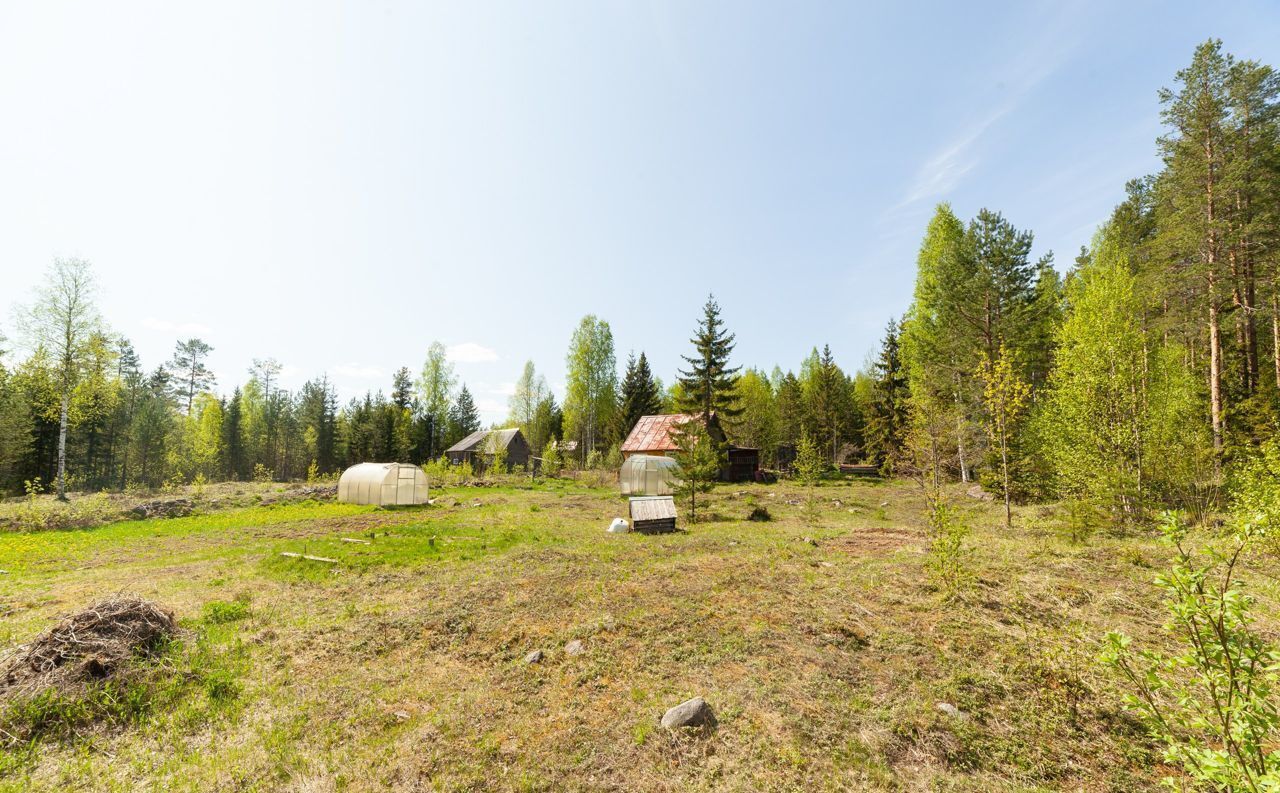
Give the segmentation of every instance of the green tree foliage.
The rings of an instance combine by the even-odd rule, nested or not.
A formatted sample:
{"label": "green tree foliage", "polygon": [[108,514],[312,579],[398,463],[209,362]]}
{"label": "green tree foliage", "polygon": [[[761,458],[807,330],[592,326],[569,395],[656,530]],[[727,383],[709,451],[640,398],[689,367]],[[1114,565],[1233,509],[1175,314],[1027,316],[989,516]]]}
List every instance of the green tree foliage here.
{"label": "green tree foliage", "polygon": [[823,452],[821,444],[807,435],[802,435],[797,445],[797,453],[794,465],[796,475],[806,488],[807,514],[810,520],[816,519],[818,506],[816,491],[817,484],[831,469],[830,462]]}
{"label": "green tree foliage", "polygon": [[871,388],[867,400],[867,417],[865,433],[867,459],[883,468],[899,455],[907,430],[909,395],[907,375],[901,360],[899,339],[900,331],[897,321],[890,321],[885,333],[880,353],[872,367]]}
{"label": "green tree foliage", "polygon": [[426,459],[433,459],[450,444],[445,441],[446,433],[453,424],[449,421],[453,391],[457,382],[452,363],[448,360],[446,348],[437,340],[429,346],[427,356],[417,383],[418,409],[426,426]]}
{"label": "green tree foliage", "polygon": [[611,440],[608,436],[618,405],[616,360],[612,332],[608,323],[592,315],[583,317],[572,337],[566,360],[567,381],[564,411],[565,435],[579,441],[579,454],[583,456],[607,446]]}
{"label": "green tree foliage", "polygon": [[[1163,532],[1176,553],[1170,569],[1156,579],[1164,593],[1168,620],[1164,628],[1180,645],[1180,651],[1171,654],[1153,650],[1134,650],[1130,637],[1114,632],[1105,636],[1103,658],[1131,687],[1127,702],[1162,748],[1165,762],[1180,767],[1200,788],[1227,791],[1267,791],[1280,789],[1280,715],[1275,696],[1280,679],[1280,650],[1255,623],[1256,599],[1247,591],[1241,576],[1242,560],[1260,532],[1260,525],[1245,520],[1222,548],[1210,546],[1198,554],[1189,544],[1186,525],[1172,512],[1165,517]],[[1168,779],[1169,787],[1178,787],[1181,780]]]}
{"label": "green tree foliage", "polygon": [[1069,288],[1070,311],[1057,334],[1056,368],[1050,377],[1050,388],[1036,421],[1059,491],[1072,499],[1091,503],[1115,525],[1140,521],[1148,504],[1176,498],[1179,487],[1202,479],[1205,472],[1197,470],[1206,460],[1194,386],[1184,372],[1177,347],[1163,347],[1144,325],[1141,295],[1126,254],[1106,233],[1100,234],[1088,263],[1074,275]]}
{"label": "green tree foliage", "polygon": [[554,405],[552,394],[543,377],[537,373],[533,361],[527,361],[517,382],[513,393],[509,399],[509,411],[508,425],[518,426],[532,449],[540,449],[552,435],[553,414],[551,409]]}
{"label": "green tree foliage", "polygon": [[700,415],[704,423],[709,421],[714,413],[721,419],[733,419],[741,411],[735,386],[735,377],[740,368],[729,366],[729,359],[735,345],[735,335],[727,332],[720,316],[720,307],[710,295],[703,308],[703,314],[691,342],[695,348],[694,356],[682,356],[690,368],[680,370],[677,406],[680,411]]}
{"label": "green tree foliage", "polygon": [[994,361],[983,360],[980,364],[978,376],[983,385],[983,402],[985,410],[985,426],[991,442],[1000,462],[1000,485],[1005,507],[1005,527],[1012,527],[1012,503],[1011,472],[1016,463],[1016,456],[1011,450],[1021,422],[1029,405],[1030,386],[1021,380],[1016,372],[1009,350],[1002,344]]}
{"label": "green tree foliage", "polygon": [[854,395],[853,382],[836,363],[828,345],[824,345],[821,355],[815,348],[802,364],[799,382],[802,398],[801,431],[820,443],[832,463],[844,462],[842,451],[846,443],[861,445],[862,421]]}
{"label": "green tree foliage", "polygon": [[172,377],[171,381],[175,399],[182,405],[185,414],[190,415],[195,398],[199,393],[211,389],[215,383],[214,375],[207,367],[206,362],[213,348],[205,342],[197,338],[176,342],[173,356],[166,366]]}
{"label": "green tree foliage", "polygon": [[89,345],[101,332],[102,323],[94,302],[96,284],[88,262],[77,259],[56,259],[38,290],[35,303],[26,309],[20,320],[31,347],[43,349],[51,358],[58,400],[57,493],[60,499],[66,499],[66,444],[71,421],[73,395],[83,376],[89,357]]}
{"label": "green tree foliage", "polygon": [[662,414],[663,410],[662,400],[659,385],[654,379],[645,353],[642,351],[638,359],[633,355],[629,356],[621,387],[621,404],[618,413],[618,427],[614,437],[624,439],[642,416]]}
{"label": "green tree foliage", "polygon": [[727,460],[724,451],[707,430],[707,426],[698,417],[677,423],[669,434],[676,447],[673,456],[680,468],[680,478],[676,484],[675,491],[678,498],[689,498],[691,524],[697,522],[697,495],[710,492]]}
{"label": "green tree foliage", "polygon": [[480,429],[481,425],[478,411],[468,388],[463,384],[453,405],[447,413],[447,434],[443,448],[447,448]]}
{"label": "green tree foliage", "polygon": [[773,387],[768,377],[761,371],[748,368],[737,378],[735,386],[740,412],[737,416],[727,420],[724,425],[728,434],[739,445],[759,449],[762,461],[768,465],[775,460],[779,437],[779,413]]}

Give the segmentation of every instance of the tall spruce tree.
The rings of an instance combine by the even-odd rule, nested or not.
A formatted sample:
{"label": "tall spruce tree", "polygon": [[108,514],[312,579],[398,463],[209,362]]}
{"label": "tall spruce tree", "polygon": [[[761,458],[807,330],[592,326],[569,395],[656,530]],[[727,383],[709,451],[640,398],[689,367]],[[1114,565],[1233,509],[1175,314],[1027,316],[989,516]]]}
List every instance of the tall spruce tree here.
{"label": "tall spruce tree", "polygon": [[479,430],[481,426],[479,414],[470,391],[464,382],[448,414],[448,433],[445,442],[445,448]]}
{"label": "tall spruce tree", "polygon": [[884,466],[896,456],[902,445],[907,427],[908,395],[908,381],[900,359],[899,340],[900,329],[897,320],[891,320],[886,329],[880,353],[872,368],[873,381],[865,434],[867,458],[878,465]]}
{"label": "tall spruce tree", "polygon": [[700,415],[706,425],[714,414],[722,418],[736,417],[741,411],[734,382],[740,367],[729,367],[729,359],[735,345],[735,335],[727,332],[720,316],[720,308],[713,295],[709,295],[696,331],[691,341],[695,348],[694,356],[682,356],[689,366],[688,370],[680,370],[678,379],[679,391],[678,408],[683,412]]}
{"label": "tall spruce tree", "polygon": [[615,436],[625,438],[642,416],[659,414],[662,410],[661,396],[649,366],[645,353],[642,351],[638,359],[633,354],[628,357],[627,365],[621,388],[621,407],[619,413],[619,426]]}

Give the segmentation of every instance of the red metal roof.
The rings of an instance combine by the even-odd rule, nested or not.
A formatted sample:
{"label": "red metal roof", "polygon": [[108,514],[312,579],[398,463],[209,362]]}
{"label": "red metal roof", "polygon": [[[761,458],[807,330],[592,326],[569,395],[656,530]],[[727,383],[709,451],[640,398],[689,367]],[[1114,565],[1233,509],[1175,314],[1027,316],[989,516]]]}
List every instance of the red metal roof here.
{"label": "red metal roof", "polygon": [[673,427],[692,418],[689,414],[646,415],[639,419],[620,448],[622,452],[661,452],[674,451],[677,447],[669,435]]}

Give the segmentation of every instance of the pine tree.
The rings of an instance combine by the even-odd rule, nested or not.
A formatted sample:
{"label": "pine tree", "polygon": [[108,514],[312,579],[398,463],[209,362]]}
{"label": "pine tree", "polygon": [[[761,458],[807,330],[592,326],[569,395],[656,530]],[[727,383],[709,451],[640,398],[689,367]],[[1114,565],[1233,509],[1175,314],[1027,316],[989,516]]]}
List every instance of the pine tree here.
{"label": "pine tree", "polygon": [[391,396],[392,403],[400,410],[408,410],[412,407],[414,397],[412,375],[407,367],[402,367],[393,374],[393,386]]}
{"label": "pine tree", "polygon": [[225,477],[229,480],[240,480],[248,478],[249,468],[245,451],[243,431],[242,392],[240,388],[236,387],[223,409],[222,436],[223,469]]}
{"label": "pine tree", "polygon": [[681,411],[701,415],[704,425],[709,423],[713,414],[725,419],[736,417],[741,411],[734,385],[739,368],[729,366],[729,359],[735,345],[735,335],[726,331],[720,316],[720,308],[711,294],[703,308],[703,316],[691,341],[695,348],[694,356],[682,356],[691,368],[679,371],[680,398],[677,406]]}
{"label": "pine tree", "polygon": [[886,466],[898,453],[903,443],[907,427],[908,393],[907,378],[900,359],[899,346],[899,324],[892,319],[886,330],[880,354],[873,367],[873,384],[866,429],[866,449],[868,459],[880,466]]}
{"label": "pine tree", "polygon": [[633,355],[629,356],[621,388],[621,407],[619,413],[619,425],[614,436],[623,440],[642,416],[660,414],[662,410],[661,397],[654,379],[644,352],[642,351],[638,359]]}
{"label": "pine tree", "polygon": [[481,425],[478,412],[470,392],[464,382],[456,399],[448,414],[448,436],[445,442],[446,448],[480,429]]}
{"label": "pine tree", "polygon": [[214,348],[198,338],[193,338],[177,342],[173,356],[168,365],[168,370],[174,374],[173,385],[175,398],[183,405],[185,414],[190,415],[194,398],[198,393],[211,389],[215,383],[214,375],[207,367],[205,362]]}
{"label": "pine tree", "polygon": [[670,438],[677,448],[672,455],[680,467],[680,477],[675,486],[676,496],[688,496],[690,505],[690,523],[697,523],[697,497],[699,493],[709,492],[726,462],[725,452],[715,441],[702,421],[696,417],[675,423],[670,432]]}

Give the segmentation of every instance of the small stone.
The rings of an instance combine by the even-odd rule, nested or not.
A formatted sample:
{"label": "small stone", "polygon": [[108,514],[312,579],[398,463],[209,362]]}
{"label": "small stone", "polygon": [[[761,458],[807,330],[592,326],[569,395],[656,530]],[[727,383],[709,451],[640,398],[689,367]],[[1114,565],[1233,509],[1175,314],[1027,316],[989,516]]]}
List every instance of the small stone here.
{"label": "small stone", "polygon": [[815,547],[819,544],[817,540],[811,537],[801,537],[801,542],[808,544]]}
{"label": "small stone", "polygon": [[586,649],[582,641],[576,639],[567,643],[564,648],[565,653],[570,656],[577,656],[583,654]]}
{"label": "small stone", "polygon": [[532,651],[525,656],[524,661],[527,664],[537,664],[542,662],[545,657],[544,651],[540,649],[537,649]]}
{"label": "small stone", "polygon": [[397,721],[401,722],[408,721],[412,716],[406,711],[402,710],[398,710],[393,712],[393,716]]}
{"label": "small stone", "polygon": [[661,719],[661,726],[666,729],[673,729],[685,727],[716,726],[716,719],[710,707],[702,697],[696,697],[669,709]]}
{"label": "small stone", "polygon": [[950,717],[964,721],[968,720],[969,716],[952,704],[944,702],[940,702],[936,704],[936,709],[940,712]]}
{"label": "small stone", "polygon": [[887,501],[883,501],[878,505],[882,508],[888,507],[889,506],[889,502]]}

